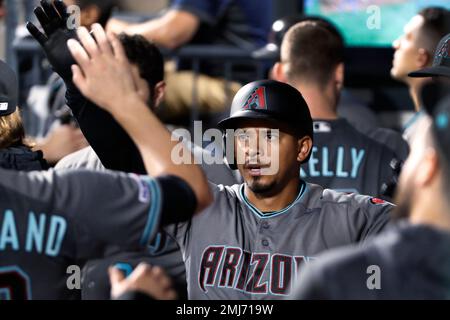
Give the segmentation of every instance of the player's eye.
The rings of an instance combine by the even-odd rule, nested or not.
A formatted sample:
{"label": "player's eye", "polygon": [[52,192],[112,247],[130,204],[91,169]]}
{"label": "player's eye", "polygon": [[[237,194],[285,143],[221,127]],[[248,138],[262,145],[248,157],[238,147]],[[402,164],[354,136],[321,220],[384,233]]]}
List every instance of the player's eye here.
{"label": "player's eye", "polygon": [[266,134],[266,140],[273,142],[271,141],[277,141],[275,140],[279,139],[279,134],[275,132],[269,131]]}
{"label": "player's eye", "polygon": [[237,139],[241,142],[245,142],[249,141],[250,137],[247,133],[241,133],[237,134]]}

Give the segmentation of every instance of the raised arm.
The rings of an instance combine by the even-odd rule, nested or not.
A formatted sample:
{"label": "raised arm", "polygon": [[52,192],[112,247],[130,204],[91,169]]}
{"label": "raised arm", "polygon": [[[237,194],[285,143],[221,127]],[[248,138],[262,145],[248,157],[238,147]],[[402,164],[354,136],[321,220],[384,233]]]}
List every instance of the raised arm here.
{"label": "raised arm", "polygon": [[139,151],[130,137],[110,114],[97,106],[91,101],[83,96],[72,81],[71,67],[75,62],[66,45],[68,39],[78,39],[76,34],[75,27],[70,24],[70,18],[67,12],[67,8],[62,1],[51,1],[41,0],[41,5],[34,10],[36,16],[44,32],[39,31],[33,23],[29,22],[27,27],[31,35],[39,42],[55,72],[59,74],[65,82],[67,90],[66,94],[67,104],[71,109],[84,135],[100,159],[102,163],[107,169],[144,174],[146,171]]}
{"label": "raised arm", "polygon": [[129,24],[116,19],[113,19],[108,22],[107,30],[118,34],[122,32],[129,34],[139,34],[156,43],[159,45],[169,49],[174,49],[190,41],[197,31],[200,24],[198,17],[191,13],[186,11],[176,10],[171,9],[165,14],[162,17],[139,24]]}
{"label": "raised arm", "polygon": [[[72,65],[73,81],[83,95],[110,113],[122,126],[126,130],[140,150],[148,174],[152,176],[171,175],[178,176],[188,183],[197,198],[197,211],[201,210],[210,204],[212,197],[207,181],[200,167],[193,164],[175,164],[171,158],[172,150],[176,146],[176,142],[171,141],[171,135],[163,125],[139,97],[131,72],[131,67],[127,59],[123,48],[117,37],[111,33],[108,37],[100,26],[96,25],[93,29],[94,39],[85,28],[80,28],[77,32],[80,42],[72,39],[68,41],[68,47],[78,65]],[[189,150],[185,148],[184,152],[188,152],[193,157]],[[127,106],[126,112],[122,109]]]}

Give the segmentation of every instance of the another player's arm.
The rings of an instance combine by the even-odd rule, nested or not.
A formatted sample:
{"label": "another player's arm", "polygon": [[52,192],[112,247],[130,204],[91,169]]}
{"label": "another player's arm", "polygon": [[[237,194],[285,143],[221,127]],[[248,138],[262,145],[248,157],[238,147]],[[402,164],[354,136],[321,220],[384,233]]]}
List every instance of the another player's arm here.
{"label": "another player's arm", "polygon": [[[171,158],[172,150],[176,146],[176,142],[171,141],[171,135],[163,125],[140,98],[136,90],[131,73],[131,67],[120,42],[116,36],[112,35],[107,36],[98,24],[93,30],[95,40],[84,27],[78,30],[79,42],[72,39],[68,41],[69,49],[78,65],[72,65],[73,81],[83,95],[112,114],[115,118],[129,134],[139,149],[144,161],[148,174],[154,177],[164,175],[173,175],[181,178],[189,184],[195,195],[197,202],[197,211],[200,211],[209,205],[212,200],[212,195],[205,176],[199,166],[191,164],[175,164]],[[187,148],[184,151],[193,156]],[[127,106],[126,112],[122,109]]]}
{"label": "another player's arm", "polygon": [[139,151],[129,136],[110,114],[93,103],[82,95],[72,81],[71,65],[75,62],[66,45],[68,39],[77,39],[76,31],[70,28],[69,18],[65,4],[61,0],[53,1],[42,0],[40,6],[35,9],[35,15],[44,32],[43,33],[31,22],[26,23],[30,33],[39,43],[43,49],[54,71],[59,74],[66,84],[66,103],[71,109],[85,137],[107,169],[144,174],[146,173],[142,158]]}
{"label": "another player's arm", "polygon": [[162,17],[139,24],[128,24],[115,19],[112,19],[107,26],[108,31],[119,33],[124,32],[128,34],[139,34],[154,42],[159,45],[170,49],[174,49],[188,42],[194,36],[200,25],[200,21],[198,17],[190,12],[179,10],[175,10],[171,9],[165,14]]}

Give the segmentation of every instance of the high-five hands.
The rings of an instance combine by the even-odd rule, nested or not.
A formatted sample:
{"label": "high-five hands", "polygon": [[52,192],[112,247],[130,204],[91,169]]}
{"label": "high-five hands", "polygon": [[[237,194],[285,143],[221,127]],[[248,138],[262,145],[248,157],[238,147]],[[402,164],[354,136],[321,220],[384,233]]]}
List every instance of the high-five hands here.
{"label": "high-five hands", "polygon": [[85,97],[89,99],[97,105],[113,114],[124,107],[131,108],[130,101],[140,100],[136,86],[133,79],[131,66],[127,58],[123,47],[116,35],[112,34],[107,35],[102,27],[98,24],[93,24],[92,31],[93,36],[83,27],[79,28],[77,32],[79,40],[70,39],[67,44],[69,49],[78,65],[72,65],[73,79],[74,83]]}

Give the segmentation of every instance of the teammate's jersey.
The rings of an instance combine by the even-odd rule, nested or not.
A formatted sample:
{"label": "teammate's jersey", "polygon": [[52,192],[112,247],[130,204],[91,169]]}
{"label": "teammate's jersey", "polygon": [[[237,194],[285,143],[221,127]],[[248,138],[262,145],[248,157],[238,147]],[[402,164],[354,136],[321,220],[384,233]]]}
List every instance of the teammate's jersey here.
{"label": "teammate's jersey", "polygon": [[[109,266],[119,263],[123,266],[132,270],[141,262],[145,262],[151,265],[157,265],[162,267],[172,279],[176,286],[176,288],[179,297],[186,297],[186,279],[185,268],[183,260],[177,244],[174,240],[163,233],[159,233],[155,238],[155,240],[147,250],[138,253],[132,252],[121,252],[114,247],[107,251],[103,258],[88,261],[83,271],[83,280],[81,288],[81,299],[94,300],[110,299],[110,283],[107,271]],[[56,170],[79,169],[86,169],[98,171],[104,171],[106,170],[96,153],[91,147],[87,147],[64,158],[59,162],[55,168]],[[232,185],[237,183],[237,179],[235,179],[231,170],[223,164],[206,164],[203,160],[201,166],[209,181],[217,184]],[[201,157],[206,151],[199,147],[190,145],[191,149],[197,157]]]}
{"label": "teammate's jersey", "polygon": [[78,298],[79,290],[70,291],[66,285],[69,275],[66,269],[72,265],[82,265],[86,259],[102,256],[107,245],[116,245],[128,250],[140,250],[145,247],[158,231],[162,192],[160,180],[117,173],[96,173],[85,171],[32,173],[28,174],[11,171],[0,170],[0,299],[63,299]]}
{"label": "teammate's jersey", "polygon": [[302,166],[301,176],[305,181],[343,192],[353,192],[375,196],[379,196],[384,183],[390,183],[394,176],[394,172],[390,166],[391,161],[396,158],[392,150],[370,138],[354,128],[344,119],[327,121],[314,121],[314,145],[310,160]]}
{"label": "teammate's jersey", "polygon": [[262,213],[247,200],[244,193],[244,185],[236,185],[231,187],[213,186],[215,201],[210,207],[192,218],[189,222],[165,227],[166,231],[176,239],[180,246],[186,266],[189,299],[277,299],[285,297],[290,292],[292,281],[301,280],[301,267],[316,257],[321,252],[331,248],[362,241],[372,235],[380,232],[388,223],[392,205],[366,196],[340,193],[310,184],[302,183],[302,187],[296,200],[283,210],[269,213]]}
{"label": "teammate's jersey", "polygon": [[305,271],[305,281],[300,283],[293,293],[292,299],[361,299],[365,300],[380,299],[450,299],[450,233],[430,226],[420,225],[403,225],[389,231],[358,248],[352,246],[338,249],[328,252],[319,258],[317,262]]}

